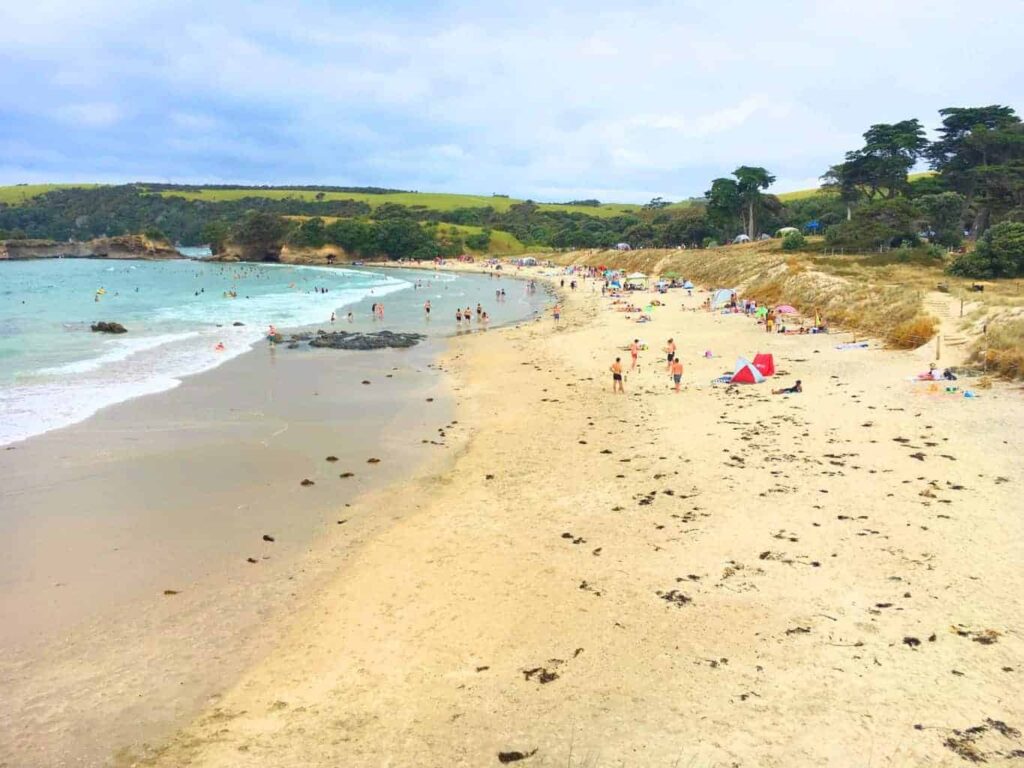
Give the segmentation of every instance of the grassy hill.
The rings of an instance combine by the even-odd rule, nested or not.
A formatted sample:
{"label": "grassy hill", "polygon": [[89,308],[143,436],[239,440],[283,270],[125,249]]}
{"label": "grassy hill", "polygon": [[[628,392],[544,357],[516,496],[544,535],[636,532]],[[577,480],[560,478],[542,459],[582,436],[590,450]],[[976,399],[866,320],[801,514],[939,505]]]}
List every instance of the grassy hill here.
{"label": "grassy hill", "polygon": [[[514,204],[525,201],[511,197],[444,193],[410,192],[380,194],[351,192],[324,192],[322,200],[355,200],[365,202],[373,208],[389,203],[413,207],[417,206],[433,210],[448,211],[458,208],[491,207],[498,211],[506,211]],[[318,192],[311,190],[283,189],[254,189],[250,188],[200,189],[194,190],[163,190],[160,194],[190,199],[216,201],[235,200],[247,197],[263,197],[272,199],[297,198],[314,202]],[[538,206],[543,210],[555,210],[582,213],[593,216],[609,217],[636,210],[641,206],[630,204],[607,204],[599,206],[576,206],[542,203]]]}
{"label": "grassy hill", "polygon": [[26,184],[6,186],[0,186],[0,203],[5,203],[11,205],[19,205],[32,198],[45,193],[59,189],[70,188],[92,188],[100,185],[84,183],[80,184],[68,183],[56,183],[54,184]]}

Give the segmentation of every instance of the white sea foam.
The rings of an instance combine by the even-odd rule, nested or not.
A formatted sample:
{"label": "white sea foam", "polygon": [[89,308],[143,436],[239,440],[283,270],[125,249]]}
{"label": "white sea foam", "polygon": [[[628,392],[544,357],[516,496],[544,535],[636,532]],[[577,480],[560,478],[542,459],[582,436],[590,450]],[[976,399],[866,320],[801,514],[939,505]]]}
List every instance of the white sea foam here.
{"label": "white sea foam", "polygon": [[[186,327],[192,330],[108,341],[109,348],[89,358],[38,370],[23,383],[0,388],[0,445],[5,445],[85,420],[101,409],[134,398],[166,391],[178,386],[183,379],[214,368],[242,354],[263,338],[268,322],[284,328],[325,323],[332,313],[371,296],[380,297],[411,287],[411,283],[385,275],[359,272],[359,276],[373,281],[361,287],[333,288],[324,294],[295,290],[235,299],[213,299],[204,295],[202,300],[159,309],[152,314],[152,327]],[[341,270],[324,268],[336,277]],[[301,271],[320,269],[315,267],[300,267]],[[240,286],[239,295],[244,297],[244,287]]]}

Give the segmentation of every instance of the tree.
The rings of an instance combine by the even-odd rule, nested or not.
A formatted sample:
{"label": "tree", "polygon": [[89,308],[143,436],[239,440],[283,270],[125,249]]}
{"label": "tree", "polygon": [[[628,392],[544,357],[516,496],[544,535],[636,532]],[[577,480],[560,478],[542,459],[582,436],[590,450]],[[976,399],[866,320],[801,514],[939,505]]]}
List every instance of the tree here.
{"label": "tree", "polygon": [[222,220],[211,221],[204,225],[200,231],[200,236],[204,242],[208,244],[213,255],[222,254],[225,248],[225,245],[231,234],[231,229],[228,223]]}
{"label": "tree", "polygon": [[998,105],[970,108],[947,108],[939,111],[943,119],[938,138],[927,151],[931,165],[951,188],[964,195],[973,215],[971,237],[977,239],[988,229],[994,216],[1004,215],[1024,205],[1024,126],[1012,108]]}
{"label": "tree", "polygon": [[934,242],[947,246],[957,246],[962,242],[963,220],[965,209],[965,198],[960,194],[953,192],[943,192],[938,194],[924,195],[914,200],[924,215],[933,234],[928,238]]}
{"label": "tree", "polygon": [[915,244],[918,239],[916,232],[920,214],[917,208],[908,200],[903,197],[890,200],[884,199],[870,202],[858,208],[851,219],[831,227],[826,231],[826,239],[830,245],[860,250],[874,249],[883,246],[895,246],[907,241]]}
{"label": "tree", "polygon": [[319,248],[326,244],[326,237],[323,219],[314,216],[313,218],[303,221],[294,229],[290,232],[288,237],[289,243],[297,247],[312,248]]}
{"label": "tree", "polygon": [[845,162],[831,167],[822,178],[826,187],[838,191],[847,206],[847,219],[852,218],[852,206],[861,196],[871,201],[877,198],[892,199],[908,191],[907,175],[929,145],[923,128],[917,118],[892,124],[874,124],[863,135],[865,141],[864,148],[846,153]]}
{"label": "tree", "polygon": [[737,182],[733,179],[721,177],[713,180],[711,187],[705,194],[707,201],[707,215],[710,220],[724,235],[728,239],[736,229],[737,221],[741,216],[743,202],[741,198]]}
{"label": "tree", "polygon": [[775,177],[762,167],[755,167],[741,166],[732,173],[737,179],[737,189],[745,216],[746,233],[753,241],[757,236],[756,217],[763,205],[762,189],[766,189],[775,181]]}
{"label": "tree", "polygon": [[1024,275],[1024,223],[1014,222],[1004,222],[994,226],[985,233],[979,241],[975,250],[957,257],[948,269],[949,273],[973,277],[1014,277]]}
{"label": "tree", "polygon": [[381,222],[378,227],[377,240],[377,248],[390,259],[410,258],[417,254],[424,255],[432,244],[436,250],[436,245],[433,240],[422,228],[417,222],[406,218],[394,218]]}
{"label": "tree", "polygon": [[371,256],[377,252],[377,233],[373,224],[357,219],[340,219],[333,222],[326,227],[324,233],[326,241],[340,247],[350,255]]}
{"label": "tree", "polygon": [[277,261],[280,257],[280,252],[284,237],[287,231],[287,225],[281,217],[270,213],[252,211],[236,226],[233,235],[233,240],[261,260],[268,261]]}

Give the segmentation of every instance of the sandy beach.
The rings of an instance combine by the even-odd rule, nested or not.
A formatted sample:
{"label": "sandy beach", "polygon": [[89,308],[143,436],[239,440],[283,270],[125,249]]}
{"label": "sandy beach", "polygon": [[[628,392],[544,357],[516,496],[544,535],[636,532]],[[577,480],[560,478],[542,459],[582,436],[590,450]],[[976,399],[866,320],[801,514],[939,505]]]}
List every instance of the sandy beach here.
{"label": "sandy beach", "polygon": [[[565,317],[453,340],[445,360],[465,441],[445,469],[354,501],[346,513],[354,522],[384,508],[401,514],[341,554],[322,548],[309,555],[326,573],[318,589],[278,624],[272,649],[163,748],[121,750],[116,764],[173,766],[416,765],[652,766],[957,765],[980,759],[996,765],[1020,758],[1024,712],[1020,699],[1023,525],[1018,514],[1024,415],[1019,390],[1000,384],[971,400],[907,380],[928,365],[927,353],[835,349],[845,336],[768,336],[748,319],[696,311],[706,294],[673,292],[649,325],[635,326],[586,285],[565,297]],[[764,385],[732,388],[709,382],[756,352],[774,353],[779,374]],[[648,343],[621,396],[613,396],[608,366],[635,336]],[[684,392],[672,393],[661,348],[673,336],[686,366]],[[769,390],[800,378],[804,393],[773,397]]]}
{"label": "sandy beach", "polygon": [[0,676],[5,694],[0,705],[0,765],[100,765],[118,748],[163,741],[279,641],[279,626],[329,574],[310,553],[331,551],[331,569],[350,547],[391,524],[391,514],[351,517],[346,506],[398,480],[441,467],[457,444],[458,428],[449,426],[453,399],[432,363],[443,342],[431,341],[411,350],[360,353],[261,347],[166,393],[121,404],[86,421],[0,451],[4,480],[0,521],[0,617]]}

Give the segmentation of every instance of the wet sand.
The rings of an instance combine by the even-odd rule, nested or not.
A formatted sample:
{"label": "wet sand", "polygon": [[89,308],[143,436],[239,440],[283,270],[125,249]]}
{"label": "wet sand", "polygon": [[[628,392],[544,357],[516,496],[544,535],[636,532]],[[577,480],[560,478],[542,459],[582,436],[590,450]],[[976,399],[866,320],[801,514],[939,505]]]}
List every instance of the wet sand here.
{"label": "wet sand", "polygon": [[[1024,749],[1024,706],[1021,702],[1024,523],[1018,511],[1024,472],[1024,403],[1017,388],[999,384],[974,401],[905,380],[927,366],[927,354],[835,349],[845,336],[769,337],[749,320],[694,311],[706,294],[671,294],[650,325],[636,326],[586,287],[567,297],[565,319],[456,340],[444,366],[453,375],[458,427],[467,430],[465,447],[442,474],[399,484],[352,509],[405,505],[410,513],[354,548],[308,605],[282,622],[273,650],[155,755],[124,754],[123,764],[174,766],[487,766],[608,766],[962,765],[976,758],[1003,765]],[[774,353],[779,373],[768,385],[712,387],[711,380],[758,351]],[[608,366],[635,336],[650,343],[622,396],[611,395]],[[686,363],[686,388],[671,392],[661,346],[672,335]],[[771,396],[768,388],[803,379],[802,396]]]}
{"label": "wet sand", "polygon": [[309,552],[337,560],[351,546],[402,514],[401,508],[382,508],[369,515],[349,516],[346,505],[395,481],[443,465],[455,444],[451,394],[432,362],[445,342],[432,340],[412,349],[364,353],[261,347],[171,391],[108,408],[85,422],[0,450],[0,650],[0,765],[98,765],[117,748],[144,749],[143,743],[167,737],[169,728],[196,712],[275,642],[280,622],[324,576]]}

